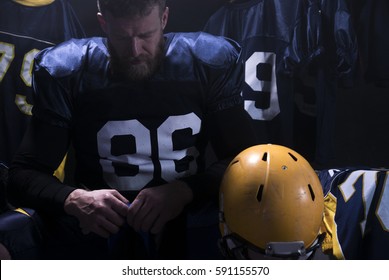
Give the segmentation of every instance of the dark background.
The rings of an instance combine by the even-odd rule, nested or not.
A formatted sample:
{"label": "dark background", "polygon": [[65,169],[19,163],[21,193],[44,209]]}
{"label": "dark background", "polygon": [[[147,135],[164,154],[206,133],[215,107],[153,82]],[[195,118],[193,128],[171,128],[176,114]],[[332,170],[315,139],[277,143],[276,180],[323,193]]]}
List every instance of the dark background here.
{"label": "dark background", "polygon": [[[227,0],[166,0],[170,10],[168,26],[165,28],[166,32],[173,32],[197,31],[202,30],[209,16]],[[69,0],[76,12],[88,36],[98,36],[103,34],[98,24],[96,17],[97,9],[96,0]]]}
{"label": "dark background", "polygon": [[[337,121],[335,141],[336,145],[336,158],[331,167],[354,166],[385,167],[389,167],[389,88],[382,88],[359,81],[358,85],[350,89],[340,89],[337,95]],[[226,0],[168,0],[168,5],[170,9],[170,14],[166,32],[198,31],[203,28],[207,20]],[[97,9],[96,4],[96,0],[69,0],[72,4],[82,23],[88,36],[98,36],[103,35],[96,18]],[[306,135],[299,135],[299,138],[314,141],[314,136],[312,130],[307,130]]]}

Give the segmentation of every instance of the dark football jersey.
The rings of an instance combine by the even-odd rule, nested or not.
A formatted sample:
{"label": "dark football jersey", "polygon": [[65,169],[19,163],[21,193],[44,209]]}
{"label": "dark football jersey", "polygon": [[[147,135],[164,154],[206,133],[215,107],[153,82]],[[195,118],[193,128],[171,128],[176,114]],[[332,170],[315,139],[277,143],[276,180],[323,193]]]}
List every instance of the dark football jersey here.
{"label": "dark football jersey", "polygon": [[320,180],[327,195],[325,200],[326,212],[325,218],[328,235],[323,247],[323,249],[329,251],[338,259],[389,259],[389,182],[388,180],[389,170],[375,169],[354,169],[328,170],[324,170],[319,173]]}
{"label": "dark football jersey", "polygon": [[33,110],[34,116],[51,124],[67,128],[71,130],[77,163],[76,176],[79,182],[91,188],[111,187],[124,191],[139,190],[145,186],[150,186],[195,174],[201,170],[207,134],[205,123],[210,115],[218,111],[241,104],[240,91],[242,68],[236,67],[240,49],[236,43],[204,33],[198,33],[170,33],[166,35],[165,58],[160,69],[151,79],[144,82],[130,82],[112,77],[109,70],[109,58],[105,39],[99,38],[72,40],[43,51],[36,56],[36,66],[34,74],[35,104]]}
{"label": "dark football jersey", "polygon": [[366,82],[372,82],[381,87],[389,87],[389,65],[388,67],[389,55],[388,51],[389,45],[389,37],[381,34],[386,34],[386,29],[389,25],[389,2],[386,0],[372,0],[368,1],[362,0],[346,0],[352,10],[352,14],[355,28],[357,33],[360,59],[361,73]]}
{"label": "dark football jersey", "polygon": [[357,40],[349,8],[345,0],[320,0],[320,7],[322,15],[322,32],[321,41],[324,48],[325,52],[320,62],[315,65],[316,112],[317,121],[316,152],[315,159],[316,163],[324,167],[333,166],[333,162],[336,161],[336,147],[337,97],[339,86],[349,87],[353,86],[355,77],[358,53]]}
{"label": "dark football jersey", "polygon": [[212,34],[226,36],[239,42],[242,47],[242,61],[245,67],[245,81],[242,91],[242,95],[245,101],[245,107],[254,121],[261,143],[275,143],[293,147],[293,123],[294,109],[293,76],[314,58],[320,54],[320,49],[317,38],[320,26],[320,12],[317,6],[308,6],[305,1],[255,0],[227,3],[211,16],[203,30]]}
{"label": "dark football jersey", "polygon": [[0,116],[0,160],[9,164],[20,143],[30,119],[32,104],[32,68],[34,57],[38,51],[73,37],[82,37],[84,33],[71,7],[66,0],[57,0],[50,4],[42,6],[26,6],[10,0],[0,1],[0,105],[1,109]]}

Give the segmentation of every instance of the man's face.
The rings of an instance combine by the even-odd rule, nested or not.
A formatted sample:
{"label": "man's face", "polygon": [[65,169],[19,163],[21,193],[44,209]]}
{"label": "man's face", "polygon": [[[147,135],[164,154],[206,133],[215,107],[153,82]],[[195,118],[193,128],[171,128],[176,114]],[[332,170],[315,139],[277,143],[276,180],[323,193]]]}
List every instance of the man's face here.
{"label": "man's face", "polygon": [[159,66],[163,58],[163,48],[164,46],[163,31],[166,25],[168,16],[168,9],[167,7],[161,17],[158,7],[156,5],[147,16],[139,16],[132,18],[115,18],[109,13],[103,15],[98,15],[100,23],[108,38],[108,46],[111,58],[111,65],[113,73],[123,76],[128,79],[137,81],[146,79],[153,75]]}

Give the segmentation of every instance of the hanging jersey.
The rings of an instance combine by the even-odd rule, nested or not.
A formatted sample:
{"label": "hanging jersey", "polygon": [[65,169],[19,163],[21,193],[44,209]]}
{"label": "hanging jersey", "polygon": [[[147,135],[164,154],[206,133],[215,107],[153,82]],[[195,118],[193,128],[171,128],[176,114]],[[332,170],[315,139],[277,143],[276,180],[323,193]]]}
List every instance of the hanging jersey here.
{"label": "hanging jersey", "polygon": [[337,96],[339,86],[346,87],[352,87],[355,81],[355,73],[357,62],[358,52],[356,36],[352,22],[352,18],[346,0],[320,0],[320,8],[322,16],[322,30],[321,43],[325,50],[324,54],[319,63],[315,64],[314,75],[315,80],[314,82],[316,94],[316,115],[317,119],[316,148],[315,162],[323,168],[331,166],[336,159],[336,136]]}
{"label": "hanging jersey", "polygon": [[245,101],[245,107],[256,125],[259,138],[261,143],[274,143],[292,147],[293,143],[293,113],[294,107],[293,76],[320,53],[320,47],[318,43],[318,37],[320,33],[320,13],[317,5],[306,5],[306,1],[256,0],[249,0],[226,4],[211,16],[204,29],[206,32],[231,38],[242,45],[242,53],[241,58],[245,68],[245,81],[242,91],[242,95]]}
{"label": "hanging jersey", "polygon": [[347,0],[320,0],[320,8],[322,15],[323,22],[322,26],[323,32],[322,39],[322,43],[326,51],[325,55],[323,56],[325,65],[330,68],[330,73],[334,75],[332,78],[336,78],[339,82],[340,86],[348,87],[353,86],[355,77],[355,72],[357,64],[358,52],[358,47],[356,33],[353,24],[353,20]]}
{"label": "hanging jersey", "polygon": [[[207,132],[205,123],[210,115],[221,110],[242,105],[240,90],[242,69],[236,65],[240,50],[237,44],[205,33],[170,33],[165,36],[165,57],[162,67],[151,79],[144,82],[130,82],[113,77],[109,70],[109,58],[105,39],[95,38],[80,40],[72,40],[37,54],[34,76],[35,98],[34,116],[51,124],[72,130],[74,148],[77,161],[76,177],[79,182],[91,188],[111,187],[124,191],[139,190],[145,186],[156,185],[198,173],[203,166],[203,154]],[[204,48],[213,45],[212,49]],[[76,84],[76,88],[68,87]]]}
{"label": "hanging jersey", "polygon": [[382,36],[382,34],[386,34],[386,30],[389,25],[389,2],[385,0],[376,0],[364,1],[346,0],[350,6],[354,20],[354,25],[357,33],[360,58],[361,73],[366,82],[371,82],[380,87],[389,87],[389,65],[388,67],[389,55],[388,51],[389,45],[389,36]]}
{"label": "hanging jersey", "polygon": [[375,169],[357,169],[328,170],[324,170],[319,173],[320,180],[327,195],[325,201],[326,210],[325,221],[327,237],[323,245],[323,251],[333,254],[337,259],[389,259],[389,180],[389,170]]}
{"label": "hanging jersey", "polygon": [[42,6],[31,6],[23,5],[24,0],[16,2],[9,0],[0,1],[0,105],[1,109],[0,118],[0,160],[9,164],[21,141],[30,119],[32,104],[32,69],[34,56],[41,50],[73,37],[83,37],[84,33],[71,7],[66,0],[46,1],[40,1],[41,3],[48,2],[53,2]]}

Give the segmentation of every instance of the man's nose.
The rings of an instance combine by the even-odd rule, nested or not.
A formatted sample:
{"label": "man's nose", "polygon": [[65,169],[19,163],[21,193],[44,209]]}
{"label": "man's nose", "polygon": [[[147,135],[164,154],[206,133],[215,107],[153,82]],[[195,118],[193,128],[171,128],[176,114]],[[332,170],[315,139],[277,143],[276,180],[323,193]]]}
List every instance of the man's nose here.
{"label": "man's nose", "polygon": [[131,38],[130,43],[130,48],[131,56],[136,57],[140,54],[141,46],[140,40],[138,38],[134,37],[135,38]]}

